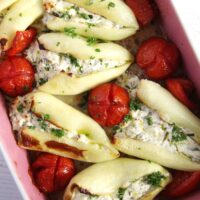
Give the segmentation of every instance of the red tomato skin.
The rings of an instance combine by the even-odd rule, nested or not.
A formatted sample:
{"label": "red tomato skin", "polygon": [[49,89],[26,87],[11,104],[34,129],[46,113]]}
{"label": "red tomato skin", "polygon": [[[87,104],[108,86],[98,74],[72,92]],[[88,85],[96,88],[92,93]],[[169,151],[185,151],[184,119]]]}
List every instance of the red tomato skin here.
{"label": "red tomato skin", "polygon": [[56,191],[64,189],[71,179],[75,174],[74,162],[70,159],[65,158],[61,157],[60,157],[58,161],[57,168],[55,176],[55,189]]}
{"label": "red tomato skin", "polygon": [[37,30],[34,28],[30,28],[30,29],[23,31],[17,31],[14,39],[13,42],[12,46],[6,53],[7,56],[14,56],[22,52],[28,47],[35,37],[37,33]]}
{"label": "red tomato skin", "polygon": [[164,39],[157,37],[153,37],[143,42],[139,48],[136,55],[136,61],[139,66],[143,69],[144,69],[145,73],[148,77],[152,79],[157,80],[163,79],[169,76],[178,68],[180,59],[180,55],[178,50],[176,46],[172,43],[169,42]]}
{"label": "red tomato skin", "polygon": [[32,163],[31,167],[32,175],[34,179],[34,181],[39,190],[45,193],[48,193],[63,190],[69,182],[74,175],[75,173],[75,167],[73,161],[70,159],[47,153],[43,153],[38,156],[38,158]]}
{"label": "red tomato skin", "polygon": [[128,114],[129,110],[129,100],[130,102],[129,96],[126,90],[115,84],[111,83],[108,83],[101,85],[93,89],[90,93],[88,101],[88,111],[91,117],[101,125],[110,127],[119,124],[123,119],[126,114]]}
{"label": "red tomato skin", "polygon": [[35,78],[34,77],[34,70],[32,66],[29,62],[29,61],[22,57],[18,56],[14,56],[8,58],[1,63],[0,64],[0,89],[6,94],[12,97],[16,97],[16,96],[25,94],[28,92],[32,91]]}
{"label": "red tomato skin", "polygon": [[173,180],[167,187],[165,193],[168,197],[180,197],[185,195],[191,192],[196,189],[200,182],[200,173],[199,171],[195,172],[188,172],[178,171],[174,173]]}
{"label": "red tomato skin", "polygon": [[155,14],[151,4],[149,0],[125,0],[125,1],[127,4],[133,11],[139,23],[143,26],[144,26],[151,22],[155,16]]}
{"label": "red tomato skin", "polygon": [[166,80],[166,85],[168,90],[181,102],[190,109],[193,110],[197,109],[198,107],[193,101],[189,99],[188,94],[194,91],[194,86],[192,82],[190,80],[181,78],[174,78]]}

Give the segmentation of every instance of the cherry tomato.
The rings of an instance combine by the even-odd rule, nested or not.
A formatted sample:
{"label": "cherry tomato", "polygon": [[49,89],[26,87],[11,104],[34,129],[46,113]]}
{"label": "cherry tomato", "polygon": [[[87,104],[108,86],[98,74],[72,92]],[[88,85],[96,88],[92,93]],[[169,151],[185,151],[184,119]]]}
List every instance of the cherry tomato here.
{"label": "cherry tomato", "polygon": [[180,101],[190,109],[194,110],[198,107],[197,106],[193,101],[189,99],[188,94],[193,92],[194,90],[194,86],[192,82],[190,80],[186,79],[178,78],[173,78],[175,79],[170,79],[166,80],[166,85],[168,90]]}
{"label": "cherry tomato", "polygon": [[88,106],[88,111],[92,118],[97,121],[100,125],[105,126],[109,126],[107,127],[113,126],[118,124],[123,120],[124,116],[128,114],[129,110],[129,100],[130,102],[129,96],[126,90],[119,86],[115,84],[111,83],[106,83],[95,88],[91,91],[89,95]]}
{"label": "cherry tomato", "polygon": [[170,197],[179,197],[185,195],[189,193],[195,189],[196,189],[200,182],[200,172],[190,172],[176,171],[173,177],[173,181],[168,185],[166,189],[165,194]]}
{"label": "cherry tomato", "polygon": [[58,191],[64,189],[74,175],[75,173],[75,167],[73,161],[70,159],[51,154],[45,153],[43,153],[39,155],[39,156],[33,163],[31,167],[33,174],[34,180],[37,186],[42,192],[47,193]]}
{"label": "cherry tomato", "polygon": [[145,25],[152,21],[153,17],[154,19],[155,14],[151,4],[149,0],[125,0],[125,1],[127,4],[133,11],[139,23],[144,26]]}
{"label": "cherry tomato", "polygon": [[152,37],[142,43],[137,52],[136,59],[137,64],[143,69],[145,70],[145,73],[149,78],[157,80],[158,79],[162,79],[167,77],[173,73],[178,67],[180,59],[180,57],[179,52],[177,48],[173,43],[169,42],[164,39],[157,37]]}
{"label": "cherry tomato", "polygon": [[21,57],[14,56],[8,58],[1,63],[0,64],[0,89],[6,94],[12,97],[15,97],[19,95],[22,95],[28,92],[32,91],[34,82],[34,70],[32,66],[25,58]]}
{"label": "cherry tomato", "polygon": [[17,31],[15,37],[13,41],[12,47],[6,52],[7,56],[15,56],[15,55],[20,53],[24,51],[30,44],[33,40],[37,33],[36,29],[32,28],[30,29],[29,29],[25,31]]}

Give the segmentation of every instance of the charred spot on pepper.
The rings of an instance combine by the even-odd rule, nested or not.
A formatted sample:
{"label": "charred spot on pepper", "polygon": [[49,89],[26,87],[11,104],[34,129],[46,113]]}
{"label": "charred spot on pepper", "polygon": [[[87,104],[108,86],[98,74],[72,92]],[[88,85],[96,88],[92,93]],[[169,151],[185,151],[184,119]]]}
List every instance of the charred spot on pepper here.
{"label": "charred spot on pepper", "polygon": [[0,46],[3,51],[6,45],[8,40],[5,38],[1,38],[0,41]]}
{"label": "charred spot on pepper", "polygon": [[18,143],[23,145],[25,147],[32,147],[37,146],[38,147],[40,143],[40,141],[30,136],[25,134],[26,133],[21,132],[20,137],[20,141],[19,139]]}
{"label": "charred spot on pepper", "polygon": [[83,152],[85,150],[79,150],[78,148],[62,143],[54,141],[47,141],[45,144],[47,147],[53,149],[65,152],[71,153],[77,156],[78,157],[84,157]]}

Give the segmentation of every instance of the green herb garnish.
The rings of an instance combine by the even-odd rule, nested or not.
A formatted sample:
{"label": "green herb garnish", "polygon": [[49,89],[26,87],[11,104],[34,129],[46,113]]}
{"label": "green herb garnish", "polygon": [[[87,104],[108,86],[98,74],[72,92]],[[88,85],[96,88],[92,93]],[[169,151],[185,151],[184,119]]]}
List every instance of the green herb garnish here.
{"label": "green herb garnish", "polygon": [[50,115],[48,114],[43,114],[42,117],[43,120],[49,120],[50,119]]}
{"label": "green herb garnish", "polygon": [[87,42],[87,43],[89,46],[92,45],[96,44],[98,41],[98,39],[93,37],[88,37]]}
{"label": "green herb garnish", "polygon": [[101,50],[97,48],[97,49],[94,50],[97,52],[101,52]]}
{"label": "green herb garnish", "polygon": [[132,120],[132,116],[129,114],[124,117],[124,120],[127,124],[128,121]]}
{"label": "green herb garnish", "polygon": [[40,78],[39,81],[39,85],[42,85],[48,81],[48,80],[43,79],[45,78]]}
{"label": "green herb garnish", "polygon": [[28,126],[28,128],[33,130],[37,127],[34,126]]}
{"label": "green herb garnish", "polygon": [[149,126],[153,124],[153,122],[152,117],[148,116],[146,117],[147,123]]}
{"label": "green herb garnish", "polygon": [[117,197],[120,199],[118,200],[122,200],[125,192],[127,190],[125,188],[121,188],[121,186],[118,190]]}
{"label": "green herb garnish", "polygon": [[64,130],[60,129],[56,129],[52,128],[51,131],[51,133],[58,137],[60,137],[64,136]]}
{"label": "green herb garnish", "polygon": [[75,67],[80,67],[79,63],[78,62],[77,58],[76,58],[71,55],[70,54],[69,58],[72,65],[75,65]]}
{"label": "green herb garnish", "polygon": [[132,99],[130,103],[130,109],[133,110],[137,110],[141,109],[141,101],[140,103],[139,99],[133,99],[135,100]]}
{"label": "green herb garnish", "polygon": [[113,2],[109,2],[108,7],[108,9],[116,7],[115,6],[115,4]]}
{"label": "green herb garnish", "polygon": [[79,13],[79,16],[84,19],[90,19],[90,16],[92,16],[85,13]]}
{"label": "green herb garnish", "polygon": [[177,126],[174,124],[173,123],[172,136],[172,142],[179,142],[185,140],[186,140],[187,136],[182,130],[182,129]]}
{"label": "green herb garnish", "polygon": [[23,112],[24,106],[21,104],[19,104],[17,108],[17,111],[21,113]]}
{"label": "green herb garnish", "polygon": [[161,182],[164,178],[165,179],[167,178],[165,176],[160,173],[162,172],[156,171],[158,172],[154,172],[146,176],[146,182],[150,185],[154,186],[155,187],[160,187]]}
{"label": "green herb garnish", "polygon": [[68,27],[64,28],[64,33],[69,36],[73,38],[77,36],[77,33],[75,32],[76,28],[74,27],[66,28]]}

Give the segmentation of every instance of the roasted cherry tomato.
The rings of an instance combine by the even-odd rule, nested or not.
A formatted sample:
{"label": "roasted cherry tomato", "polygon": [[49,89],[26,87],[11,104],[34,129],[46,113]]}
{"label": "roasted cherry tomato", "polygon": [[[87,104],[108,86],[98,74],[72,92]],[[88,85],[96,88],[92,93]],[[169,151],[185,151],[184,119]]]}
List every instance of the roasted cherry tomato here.
{"label": "roasted cherry tomato", "polygon": [[188,94],[190,94],[194,91],[194,87],[193,83],[189,80],[188,79],[176,78],[172,78],[174,79],[170,79],[166,80],[166,85],[168,90],[180,101],[190,109],[194,110],[198,107],[197,106],[193,101],[189,99]]}
{"label": "roasted cherry tomato", "polygon": [[0,64],[0,89],[6,94],[12,97],[16,97],[16,96],[25,94],[25,93],[29,92],[33,89],[34,79],[34,70],[32,66],[25,58],[21,57],[13,56],[15,57],[10,57],[5,60],[1,63]]}
{"label": "roasted cherry tomato", "polygon": [[105,126],[109,126],[107,127],[113,126],[118,124],[123,120],[124,116],[128,114],[129,110],[129,96],[126,90],[119,86],[115,84],[111,83],[106,83],[95,88],[91,91],[89,95],[88,106],[88,111],[92,118],[97,121],[100,125]]}
{"label": "roasted cherry tomato", "polygon": [[149,39],[142,43],[138,50],[136,57],[136,61],[139,66],[143,69],[144,69],[147,76],[152,79],[162,79],[167,77],[173,73],[178,67],[179,65],[180,57],[179,52],[177,48],[173,43],[169,42],[164,39],[157,37],[153,37]]}
{"label": "roasted cherry tomato", "polygon": [[6,54],[8,55],[6,56],[15,56],[15,55],[20,53],[24,51],[30,44],[33,40],[37,33],[36,29],[32,28],[30,29],[29,29],[25,31],[17,31],[14,39],[13,42],[11,49],[8,50]]}
{"label": "roasted cherry tomato", "polygon": [[155,16],[154,11],[151,4],[149,0],[125,0],[125,1],[130,8],[132,9],[139,23],[144,26],[145,25],[149,23],[154,17]]}
{"label": "roasted cherry tomato", "polygon": [[166,189],[165,194],[170,197],[179,197],[187,194],[197,188],[197,187],[200,183],[200,172],[190,172],[176,171],[173,177],[173,181],[168,185]]}
{"label": "roasted cherry tomato", "polygon": [[34,180],[38,188],[43,192],[48,193],[58,191],[64,189],[74,175],[75,173],[75,167],[73,161],[70,159],[51,154],[46,153],[42,153],[33,163],[31,167]]}

